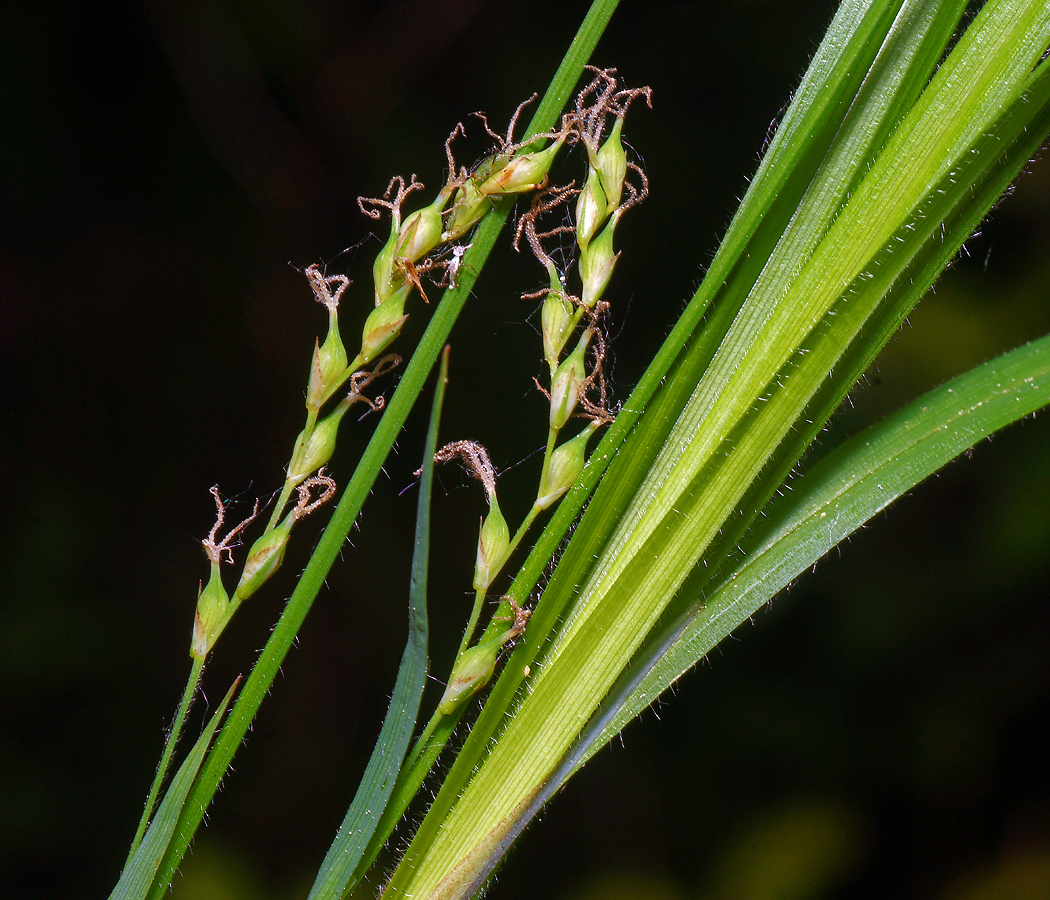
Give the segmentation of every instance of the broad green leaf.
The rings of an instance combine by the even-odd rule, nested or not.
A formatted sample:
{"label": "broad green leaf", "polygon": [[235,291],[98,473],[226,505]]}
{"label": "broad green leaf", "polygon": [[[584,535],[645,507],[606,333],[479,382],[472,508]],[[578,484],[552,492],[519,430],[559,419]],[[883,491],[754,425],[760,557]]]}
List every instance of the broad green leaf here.
{"label": "broad green leaf", "polygon": [[802,414],[797,417],[792,430],[738,506],[737,514],[724,526],[701,566],[697,566],[666,613],[672,617],[708,589],[720,572],[724,560],[739,555],[738,547],[750,540],[744,536],[760,512],[788,476],[825,423],[875,357],[876,353],[899,327],[912,308],[977,227],[982,218],[1036,152],[1050,129],[1050,70],[1042,65],[1024,92],[1025,101],[1043,110],[1030,121],[1017,122],[999,132],[1001,156],[999,165],[985,178],[971,185],[963,199],[899,277],[842,356]]}
{"label": "broad green leaf", "polygon": [[[766,417],[768,425],[749,424],[745,435],[735,431],[760,403],[802,407],[852,337],[909,261],[949,211],[983,162],[994,163],[999,150],[987,132],[1004,107],[1012,110],[1020,84],[1045,51],[1050,11],[1044,4],[988,3],[891,140],[798,274],[757,284],[671,431],[663,450],[625,514],[592,580],[591,592],[603,597],[659,529],[669,529],[689,540],[661,541],[672,549],[655,567],[647,565],[641,581],[654,595],[672,588],[686,554],[698,556],[739,499],[733,488],[749,484],[766,460],[763,448],[774,449],[795,416]],[[803,347],[818,326],[837,333],[838,340]],[[725,491],[726,467],[716,459],[723,453],[734,476]],[[686,496],[699,521],[682,507]],[[713,491],[715,469],[722,483]],[[740,439],[748,441],[748,450],[741,453]]]}
{"label": "broad green leaf", "polygon": [[339,900],[356,885],[355,872],[384,811],[402,765],[417,719],[428,670],[427,646],[428,642],[427,583],[431,487],[438,429],[448,373],[448,350],[447,346],[440,363],[422,465],[409,596],[409,634],[386,717],[356,794],[319,871],[309,896],[313,900]]}
{"label": "broad green leaf", "polygon": [[[847,441],[792,484],[792,490],[773,506],[759,539],[741,563],[723,577],[704,601],[695,599],[673,624],[663,629],[643,659],[634,660],[620,688],[612,693],[599,718],[606,723],[595,731],[595,721],[578,743],[578,767],[729,633],[858,528],[935,471],[994,432],[1050,404],[1050,339],[1049,335],[995,359],[957,377]],[[628,691],[623,689],[631,680],[637,685]]]}
{"label": "broad green leaf", "polygon": [[238,677],[187,757],[179,768],[141,842],[121,874],[119,881],[110,896],[110,900],[139,900],[147,896],[154,884],[158,869],[174,833],[182,811],[211,741],[240,681]]}

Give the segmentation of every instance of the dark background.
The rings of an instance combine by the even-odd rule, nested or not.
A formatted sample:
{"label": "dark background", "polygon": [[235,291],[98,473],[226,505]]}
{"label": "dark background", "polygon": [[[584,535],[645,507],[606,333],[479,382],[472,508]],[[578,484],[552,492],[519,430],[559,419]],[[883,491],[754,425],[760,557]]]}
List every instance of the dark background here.
{"label": "dark background", "polygon": [[[356,279],[343,309],[344,332],[353,337],[369,305],[369,268],[378,246],[354,198],[380,193],[395,172],[440,186],[444,135],[476,108],[503,124],[521,98],[544,89],[586,8],[586,3],[163,1],[138,4],[21,3],[5,16],[0,134],[0,358],[3,402],[0,413],[0,869],[6,897],[104,897],[114,885],[189,665],[187,649],[214,483],[243,500],[275,490],[298,428],[309,352],[325,321],[295,268],[319,261]],[[725,645],[568,786],[503,867],[493,898],[1050,897],[1050,788],[1042,728],[1050,711],[1050,422],[1041,416],[986,442],[875,521]],[[402,649],[415,492],[403,493],[421,456],[421,417],[412,417],[343,557],[314,608],[174,886],[176,898],[303,898],[368,758]],[[654,109],[632,109],[625,132],[648,169],[653,195],[617,231],[623,254],[612,288],[615,392],[623,399],[697,283],[753,170],[768,127],[785,105],[835,8],[830,0],[746,0],[716,4],[624,1],[594,59],[653,89]],[[1050,166],[1035,163],[836,418],[824,447],[953,374],[1050,329]],[[516,295],[540,283],[536,264],[516,257],[503,240],[455,332],[444,437],[483,440],[500,469],[503,510],[516,522],[530,503],[546,411],[530,382],[541,366],[533,304]],[[432,672],[446,672],[467,608],[481,492],[450,467],[437,490],[431,590]],[[205,676],[211,705],[263,645],[324,518],[318,515],[298,532],[282,576],[236,616]],[[333,473],[343,484],[375,421],[345,424]],[[416,300],[400,348],[411,348],[429,314]]]}

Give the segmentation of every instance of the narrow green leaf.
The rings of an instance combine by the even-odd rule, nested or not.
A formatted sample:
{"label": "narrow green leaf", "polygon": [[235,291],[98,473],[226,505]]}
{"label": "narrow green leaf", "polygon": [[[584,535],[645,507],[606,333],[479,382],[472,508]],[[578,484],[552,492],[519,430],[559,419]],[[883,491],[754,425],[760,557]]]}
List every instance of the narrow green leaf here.
{"label": "narrow green leaf", "polygon": [[400,821],[455,730],[467,707],[463,705],[451,715],[437,718],[432,732],[426,733],[420,738],[401,771],[389,802],[367,848],[361,858],[354,876],[356,880],[360,880],[372,864]]}
{"label": "narrow green leaf", "polygon": [[386,717],[354,799],[323,862],[309,895],[310,900],[339,900],[355,886],[354,874],[390,797],[416,723],[428,669],[427,575],[429,551],[429,521],[433,463],[437,445],[437,436],[448,373],[448,349],[447,345],[441,359],[424,453],[417,510],[415,541],[409,596],[409,634]]}
{"label": "narrow green leaf", "polygon": [[237,678],[189,754],[177,771],[142,841],[124,869],[116,886],[110,896],[110,900],[142,900],[153,886],[160,863],[174,834],[182,810],[212,739],[241,679]]}
{"label": "narrow green leaf", "polygon": [[156,802],[161,790],[185,721],[198,687],[205,660],[194,658],[184,692],[171,727],[167,734],[160,762],[146,800],[141,818],[131,844],[125,866],[130,862],[141,842],[150,823]]}

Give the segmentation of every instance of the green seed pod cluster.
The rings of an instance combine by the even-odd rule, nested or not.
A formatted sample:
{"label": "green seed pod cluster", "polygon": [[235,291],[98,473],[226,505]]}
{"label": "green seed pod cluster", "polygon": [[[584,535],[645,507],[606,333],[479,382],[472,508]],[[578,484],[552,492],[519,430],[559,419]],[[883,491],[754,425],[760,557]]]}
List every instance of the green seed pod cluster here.
{"label": "green seed pod cluster", "polygon": [[[448,150],[450,203],[444,207],[445,194],[429,210],[432,223],[445,216],[441,242],[455,241],[471,230],[499,196],[539,190],[528,212],[520,216],[515,248],[523,236],[547,271],[549,288],[529,296],[543,296],[540,315],[544,357],[550,370],[548,438],[535,502],[513,536],[495,497],[495,473],[483,446],[466,440],[448,444],[435,454],[436,463],[459,457],[485,486],[490,508],[479,529],[473,584],[476,601],[437,714],[453,716],[492,679],[501,647],[523,631],[529,615],[511,599],[500,605],[513,611],[514,626],[506,631],[493,618],[476,644],[470,646],[483,604],[497,576],[538,514],[554,505],[579,479],[586,465],[588,441],[601,425],[611,421],[601,372],[605,349],[601,318],[605,305],[600,303],[618,258],[612,238],[623,211],[645,195],[645,176],[628,161],[622,140],[623,118],[632,99],[649,95],[649,89],[622,89],[613,70],[594,70],[596,78],[578,97],[575,112],[564,117],[561,131],[525,145],[514,145],[490,132],[502,149],[468,172],[455,175],[452,154]],[[391,236],[376,267],[377,304],[391,304],[390,317],[366,325],[366,336],[375,332],[377,344],[402,325],[403,303],[399,290],[419,285],[416,270],[405,263],[414,261],[416,233],[425,229],[421,219],[409,217],[401,227],[399,193]],[[551,165],[563,145],[578,141],[585,145],[589,169],[582,191],[570,185],[546,187]],[[582,289],[580,298],[570,294],[561,271],[542,242],[566,233],[575,233]],[[558,445],[561,432],[581,406],[589,421],[578,434]],[[576,194],[575,227],[565,224],[564,209]],[[536,223],[551,214],[562,215],[561,223],[544,230]],[[636,170],[643,184],[640,190],[626,183],[627,169]],[[436,226],[431,226],[419,248],[430,248]],[[584,326],[571,351],[565,352],[582,321]],[[592,372],[587,373],[588,351],[594,346]],[[603,142],[602,135],[610,115],[614,121]],[[593,386],[601,394],[597,400],[587,396]],[[552,141],[544,148],[539,140]]]}
{"label": "green seed pod cluster", "polygon": [[358,203],[364,213],[378,219],[383,207],[391,211],[391,231],[373,266],[376,308],[365,323],[362,335],[361,360],[366,364],[374,359],[396,338],[407,318],[403,308],[414,286],[422,292],[420,274],[433,268],[435,264],[429,254],[449,245],[470,231],[491,208],[491,198],[532,191],[545,183],[550,166],[571,132],[566,128],[550,146],[542,150],[532,149],[535,141],[524,147],[515,147],[490,156],[469,173],[454,174],[450,156],[449,179],[432,203],[403,217],[403,205],[410,194],[424,186],[413,177],[407,184],[400,178],[394,178],[383,198],[371,200],[361,198]]}
{"label": "green seed pod cluster", "polygon": [[233,561],[233,548],[238,537],[255,519],[259,511],[258,501],[250,515],[220,539],[218,535],[225,517],[226,507],[215,487],[211,489],[217,511],[215,524],[202,544],[211,566],[210,580],[199,592],[191,643],[191,657],[203,662],[241,603],[255,593],[280,567],[283,562],[291,531],[295,523],[332,499],[335,493],[335,481],[324,475],[316,475],[298,486],[298,502],[279,525],[270,524],[250,549],[232,598],[227,593],[222,583],[221,570],[223,563]]}
{"label": "green seed pod cluster", "polygon": [[611,132],[600,148],[595,148],[585,139],[589,160],[588,179],[578,198],[576,207],[577,241],[580,250],[579,265],[583,288],[581,299],[585,309],[594,309],[610,280],[618,255],[613,249],[613,234],[622,210],[620,203],[627,166],[626,153],[621,141],[622,117],[617,117]]}
{"label": "green seed pod cluster", "polygon": [[[587,442],[600,423],[612,420],[605,406],[605,390],[601,369],[605,351],[600,320],[604,305],[599,305],[619,257],[613,246],[614,232],[625,210],[646,196],[646,178],[639,167],[628,161],[622,135],[624,117],[632,101],[638,97],[649,99],[649,88],[623,89],[613,70],[593,70],[596,78],[578,97],[574,122],[577,136],[587,152],[588,172],[575,201],[575,233],[582,286],[579,298],[569,296],[560,273],[542,245],[544,239],[571,230],[562,225],[543,231],[537,225],[537,218],[556,212],[570,195],[569,189],[553,188],[537,198],[519,229],[547,270],[550,286],[545,292],[540,314],[544,356],[551,370],[548,446],[535,507],[547,510],[571,487],[584,468]],[[592,420],[582,432],[559,447],[557,437],[580,405]],[[574,330],[583,319],[587,325],[572,352],[561,358]],[[587,351],[596,340],[592,372],[587,372]],[[602,394],[597,403],[584,396],[592,385]],[[629,168],[637,174],[641,186],[626,183]],[[606,134],[606,122],[611,118],[613,123]]]}

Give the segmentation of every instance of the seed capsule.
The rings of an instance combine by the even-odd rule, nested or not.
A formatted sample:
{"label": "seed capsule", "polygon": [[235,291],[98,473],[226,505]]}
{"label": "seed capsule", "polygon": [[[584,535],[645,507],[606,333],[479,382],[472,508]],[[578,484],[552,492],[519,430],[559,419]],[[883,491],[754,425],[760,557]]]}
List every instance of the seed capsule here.
{"label": "seed capsule", "polygon": [[585,252],[590,242],[607,216],[607,199],[601,183],[599,170],[592,166],[589,171],[587,180],[577,199],[576,210],[576,226],[577,242],[581,250]]}
{"label": "seed capsule", "polygon": [[586,446],[590,437],[598,427],[598,422],[591,421],[580,434],[556,448],[552,454],[548,468],[543,476],[535,505],[541,509],[547,509],[565,494],[578,480],[586,464]]}
{"label": "seed capsule", "polygon": [[607,203],[605,215],[611,215],[619,205],[627,169],[627,159],[621,138],[623,119],[618,117],[615,122],[609,136],[597,154],[594,162],[600,174],[601,181]]}
{"label": "seed capsule", "polygon": [[487,684],[494,672],[499,651],[502,645],[498,638],[478,644],[466,650],[453,670],[446,689],[437,707],[439,713],[446,716],[456,711],[463,703]]}
{"label": "seed capsule", "polygon": [[449,197],[449,189],[442,190],[432,204],[410,215],[405,221],[400,231],[395,256],[408,259],[414,263],[419,261],[440,243],[443,229],[443,220],[442,213]]}
{"label": "seed capsule", "polygon": [[508,525],[493,494],[490,499],[490,510],[480,529],[473,586],[476,591],[486,590],[497,573],[509,546],[510,534]]}
{"label": "seed capsule", "polygon": [[411,284],[404,284],[400,290],[384,301],[371,312],[367,318],[363,329],[362,344],[360,355],[363,363],[368,364],[382,353],[385,348],[396,338],[408,316],[403,313],[405,301],[411,289]]}
{"label": "seed capsule", "polygon": [[375,288],[375,304],[378,308],[383,302],[391,297],[404,283],[403,273],[395,265],[398,254],[399,232],[392,229],[391,234],[383,248],[377,256],[373,266],[373,277]]}
{"label": "seed capsule", "polygon": [[603,231],[591,241],[586,251],[580,254],[580,274],[583,284],[581,302],[588,309],[593,309],[607,287],[619,254],[613,252],[613,233],[618,221],[621,211],[617,210],[612,215]]}
{"label": "seed capsule", "polygon": [[565,137],[561,137],[545,150],[516,154],[503,166],[486,179],[479,187],[479,193],[485,196],[527,192],[538,188],[543,185],[555,157],[565,141]]}
{"label": "seed capsule", "polygon": [[208,582],[198,596],[190,653],[192,658],[204,660],[229,618],[230,599],[223,586],[219,569],[219,561],[213,561],[211,565],[211,574]]}
{"label": "seed capsule", "polygon": [[455,192],[447,223],[441,238],[443,242],[451,242],[466,234],[492,207],[488,197],[480,193],[478,187],[490,177],[495,161],[494,157],[488,157],[479,164],[465,182]]}
{"label": "seed capsule", "polygon": [[288,469],[287,478],[293,484],[298,484],[329,461],[335,449],[339,423],[349,407],[349,403],[343,402],[331,413],[315,425],[304,450],[299,454],[299,448],[304,440],[305,430],[301,432],[296,442],[296,450],[292,460],[299,458],[298,464]]}
{"label": "seed capsule", "polygon": [[329,332],[324,343],[318,346],[316,342],[311,368],[310,380],[306,404],[309,409],[319,408],[327,398],[334,385],[339,384],[347,370],[348,356],[339,334],[336,314],[334,310],[330,312]]}
{"label": "seed capsule", "polygon": [[235,600],[240,601],[246,599],[257,591],[281,566],[295,519],[290,514],[278,527],[258,539],[251,547],[238,584],[234,593]]}
{"label": "seed capsule", "polygon": [[453,670],[445,692],[438,706],[438,712],[446,716],[452,714],[467,700],[487,684],[494,672],[499,652],[503,646],[523,633],[530,616],[530,610],[522,609],[513,599],[507,598],[505,605],[509,605],[512,619],[511,627],[499,634],[483,640],[463,653]]}
{"label": "seed capsule", "polygon": [[545,358],[552,371],[556,369],[562,353],[576,323],[573,305],[567,298],[557,269],[552,261],[548,261],[547,266],[550,286],[541,306],[541,328]]}
{"label": "seed capsule", "polygon": [[586,329],[573,352],[562,361],[552,376],[549,425],[552,429],[559,430],[564,426],[575,410],[579,399],[579,393],[586,378],[585,363],[585,354],[593,333],[592,329]]}

